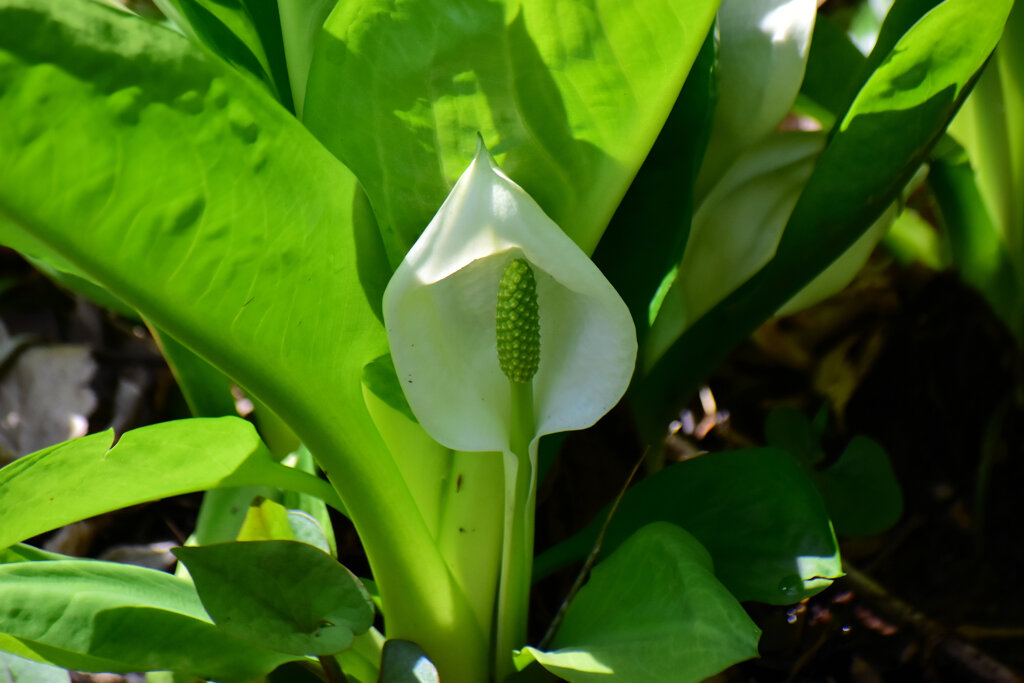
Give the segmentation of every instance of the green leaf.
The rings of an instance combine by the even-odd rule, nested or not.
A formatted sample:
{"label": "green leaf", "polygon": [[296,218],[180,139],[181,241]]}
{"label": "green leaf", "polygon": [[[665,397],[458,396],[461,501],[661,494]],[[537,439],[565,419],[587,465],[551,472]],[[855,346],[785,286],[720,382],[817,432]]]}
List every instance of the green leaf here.
{"label": "green leaf", "polygon": [[613,217],[594,254],[594,260],[612,283],[630,309],[641,346],[661,303],[663,281],[680,263],[689,234],[693,205],[693,189],[710,133],[715,101],[715,37],[713,29],[708,35],[667,120],[652,148]]}
{"label": "green leaf", "polygon": [[[896,0],[886,14],[873,47],[863,67],[858,85],[862,87],[871,76],[892,54],[893,50],[914,24],[938,5],[942,4],[945,0]],[[971,11],[965,4],[954,10],[955,13],[966,13]]]}
{"label": "green leaf", "polygon": [[150,500],[218,487],[261,485],[296,488],[334,499],[334,491],[322,480],[276,463],[249,423],[237,417],[191,419],[162,423],[127,432],[114,444],[113,430],[74,439],[24,457],[0,469],[0,516],[5,520],[0,530],[0,548],[72,522]]}
{"label": "green leaf", "polygon": [[362,381],[367,390],[392,409],[398,412],[409,420],[415,422],[415,418],[397,376],[391,354],[386,354],[368,363],[364,368]]}
{"label": "green leaf", "polygon": [[371,1],[338,4],[319,35],[308,84],[304,117],[311,130],[360,177],[377,217],[392,265],[398,263],[437,210],[455,180],[473,157],[478,131],[507,174],[537,200],[548,215],[588,253],[592,252],[615,208],[661,128],[710,27],[720,0],[658,0],[625,4],[615,0],[527,0],[523,2],[481,2],[474,0],[433,0],[418,2]]}
{"label": "green leaf", "polygon": [[943,154],[933,185],[936,199],[949,236],[953,258],[964,279],[980,290],[1016,336],[1019,344],[1024,344],[1024,47],[1024,5],[1015,4],[1005,27],[1002,39],[974,90],[950,129],[967,153],[957,149]]}
{"label": "green leaf", "polygon": [[[716,575],[740,601],[754,600],[774,604],[791,604],[820,591],[841,574],[838,548],[821,498],[805,472],[790,454],[771,448],[712,453],[670,466],[627,490],[606,532],[601,552],[611,552],[637,529],[654,521],[668,521],[685,528],[707,549],[714,561]],[[535,579],[540,579],[561,566],[587,557],[608,514],[603,509],[584,530],[536,558],[534,570]]]}
{"label": "green leaf", "polygon": [[68,556],[42,550],[26,544],[20,543],[8,547],[0,551],[0,564],[4,564],[16,562],[23,562],[48,561],[65,559],[69,559]]}
{"label": "green leaf", "polygon": [[[333,554],[324,530],[319,521],[309,514],[300,510],[291,510],[272,500],[260,498],[252,502],[237,537],[237,541],[292,540],[302,542],[317,548],[326,554]],[[195,545],[207,545],[199,543]]]}
{"label": "green leaf", "polygon": [[612,555],[594,568],[590,579],[570,604],[553,644],[554,650],[546,653],[529,647],[517,654],[517,665],[522,669],[533,659],[571,683],[586,683],[612,680],[623,683],[696,683],[740,661],[757,656],[758,629],[728,590],[715,577],[710,556],[696,539],[674,525],[662,522],[642,527]]}
{"label": "green leaf", "polygon": [[440,679],[437,671],[423,650],[413,642],[402,640],[388,640],[384,645],[379,683],[438,683]]}
{"label": "green leaf", "polygon": [[884,211],[923,162],[968,93],[974,78],[995,46],[1011,6],[1010,0],[996,0],[979,5],[971,0],[946,0],[925,15],[900,39],[887,58],[867,80],[834,133],[794,209],[773,260],[697,322],[657,362],[632,392],[640,414],[652,424],[668,422],[680,397],[694,391],[701,379],[747,336],[858,239]]}
{"label": "green leaf", "polygon": [[947,148],[946,153],[933,161],[928,180],[948,242],[952,262],[963,280],[981,293],[993,310],[1006,324],[1019,340],[1024,339],[1024,288],[1019,284],[1010,252],[979,190],[977,177],[963,150]]}
{"label": "green leaf", "polygon": [[388,350],[380,314],[381,238],[358,201],[356,179],[260,86],[173,32],[91,2],[64,0],[0,0],[0,242],[58,264],[105,287],[281,416],[309,448],[339,490],[363,542],[386,603],[391,635],[416,637],[452,675],[484,660],[446,652],[446,643],[466,642],[466,652],[486,652],[467,603],[453,581],[364,405],[360,382],[364,365]]}
{"label": "green leaf", "polygon": [[[308,542],[313,545],[319,547],[333,556],[337,556],[336,540],[328,506],[322,499],[304,493],[285,490],[280,501],[289,511],[289,519],[297,540]],[[286,458],[285,462],[297,469],[318,476],[319,471],[312,455],[305,446],[300,446],[296,452]]]}
{"label": "green leaf", "polygon": [[357,578],[329,555],[308,544],[292,541],[248,541],[173,549],[174,554],[188,567],[204,607],[222,631],[245,642],[296,655],[323,655],[337,653],[349,647],[356,635],[365,632],[372,624],[374,613],[372,600]]}
{"label": "green leaf", "polygon": [[193,416],[198,417],[209,417],[232,416],[238,415],[231,389],[231,380],[218,370],[172,337],[151,326],[152,333],[179,386]]}
{"label": "green leaf", "polygon": [[156,0],[156,4],[188,33],[221,57],[266,82],[285,107],[292,108],[292,93],[290,88],[277,2],[265,0]]}
{"label": "green leaf", "polygon": [[292,97],[297,115],[301,120],[309,70],[313,57],[317,37],[325,20],[336,4],[337,0],[278,0],[282,38],[287,65],[288,75],[292,90]]}
{"label": "green leaf", "polygon": [[819,14],[816,18],[805,75],[801,87],[801,94],[811,99],[834,117],[841,115],[845,111],[860,85],[866,59],[852,42],[846,33],[826,16]]}
{"label": "green leaf", "polygon": [[869,438],[857,435],[853,438],[838,460],[830,467],[821,471],[812,471],[811,475],[821,493],[837,533],[844,536],[856,536],[877,534],[887,529],[898,521],[902,513],[902,494],[887,454],[880,444]]}
{"label": "green leaf", "polygon": [[765,420],[765,444],[788,451],[805,467],[812,467],[824,458],[819,441],[819,436],[809,420],[803,412],[791,406],[781,406],[772,411]]}
{"label": "green leaf", "polygon": [[292,657],[243,643],[222,633],[209,620],[190,582],[168,574],[140,567],[87,560],[70,560],[50,562],[24,562],[0,566],[0,632],[38,658],[66,668],[85,671],[124,672],[171,670],[222,681],[247,681],[261,676]]}
{"label": "green leaf", "polygon": [[[231,380],[213,366],[168,335],[151,324],[150,329],[193,415],[197,417],[217,417],[237,414]],[[198,545],[235,540],[249,504],[258,497],[273,497],[278,490],[265,487],[237,487],[206,490],[189,542]]]}

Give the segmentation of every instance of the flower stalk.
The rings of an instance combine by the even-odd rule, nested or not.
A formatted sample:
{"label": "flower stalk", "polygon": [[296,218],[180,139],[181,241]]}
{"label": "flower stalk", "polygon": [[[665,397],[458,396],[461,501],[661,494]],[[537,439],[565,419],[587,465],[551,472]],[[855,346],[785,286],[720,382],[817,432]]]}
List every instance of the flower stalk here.
{"label": "flower stalk", "polygon": [[533,551],[534,515],[535,459],[531,450],[535,432],[533,382],[540,360],[540,319],[535,276],[527,260],[521,257],[514,259],[506,266],[499,283],[496,317],[496,347],[499,366],[508,379],[510,392],[509,451],[505,455],[505,491],[503,557],[497,604],[494,667],[497,681],[503,680],[513,670],[512,651],[525,643]]}
{"label": "flower stalk", "polygon": [[[503,465],[479,470],[494,478],[481,481],[468,477],[460,491],[460,468],[453,495],[439,517],[441,538],[467,539],[473,534],[472,544],[441,545],[454,576],[473,577],[475,589],[484,575],[493,572],[492,592],[468,590],[478,622],[489,631],[492,680],[501,681],[514,671],[513,652],[526,644],[527,612],[533,556],[537,450],[541,435],[589,427],[619,401],[632,376],[637,352],[635,329],[627,306],[596,266],[517,184],[502,173],[481,143],[475,158],[396,271],[384,294],[383,314],[397,377],[419,425],[438,443],[467,457],[491,458],[500,453]],[[488,522],[450,528],[453,519],[492,520]],[[491,563],[496,547],[501,547],[501,563]],[[470,510],[467,505],[494,507]],[[544,307],[542,335],[540,305]]]}

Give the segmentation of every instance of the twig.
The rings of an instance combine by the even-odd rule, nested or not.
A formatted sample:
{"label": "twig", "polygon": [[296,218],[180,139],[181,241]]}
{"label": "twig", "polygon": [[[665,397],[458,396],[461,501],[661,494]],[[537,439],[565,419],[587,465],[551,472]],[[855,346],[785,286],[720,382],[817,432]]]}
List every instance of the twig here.
{"label": "twig", "polygon": [[871,602],[889,617],[917,630],[933,645],[938,645],[951,657],[977,676],[979,680],[994,683],[1022,683],[1024,678],[1005,665],[950,632],[945,626],[921,613],[911,605],[892,595],[870,577],[844,561],[842,565],[848,579],[858,596]]}
{"label": "twig", "polygon": [[544,650],[549,646],[562,622],[569,605],[579,591],[597,560],[606,533],[612,519],[625,493],[647,455],[649,449],[645,449],[633,467],[623,486],[614,500],[592,548],[573,584],[560,606],[548,629],[538,645],[539,649]]}
{"label": "twig", "polygon": [[807,651],[803,652],[793,665],[787,678],[785,683],[792,683],[800,671],[808,664],[824,645],[832,634],[832,629],[826,627],[822,632],[816,641]]}

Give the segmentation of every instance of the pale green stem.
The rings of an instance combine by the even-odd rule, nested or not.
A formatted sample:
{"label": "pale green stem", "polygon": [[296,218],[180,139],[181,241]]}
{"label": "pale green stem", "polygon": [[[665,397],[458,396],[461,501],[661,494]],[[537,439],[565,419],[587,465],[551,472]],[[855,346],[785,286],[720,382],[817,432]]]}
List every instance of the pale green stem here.
{"label": "pale green stem", "polygon": [[499,683],[515,671],[511,652],[525,644],[533,553],[534,521],[535,513],[533,501],[535,466],[530,449],[534,434],[533,401],[532,381],[523,383],[510,381],[511,396],[510,451],[505,453],[505,508],[502,568],[498,598],[494,661],[495,681]]}
{"label": "pale green stem", "polygon": [[[352,408],[337,411],[336,420],[330,426],[308,421],[300,435],[315,455],[341,496],[360,536],[383,599],[387,637],[413,640],[426,651],[448,683],[479,683],[487,670],[486,637],[479,629],[472,609],[452,576],[425,524],[405,481],[362,404],[361,379],[358,375],[339,385],[338,405]],[[311,407],[295,405],[296,416],[317,414]],[[285,410],[274,407],[286,419],[292,416]]]}

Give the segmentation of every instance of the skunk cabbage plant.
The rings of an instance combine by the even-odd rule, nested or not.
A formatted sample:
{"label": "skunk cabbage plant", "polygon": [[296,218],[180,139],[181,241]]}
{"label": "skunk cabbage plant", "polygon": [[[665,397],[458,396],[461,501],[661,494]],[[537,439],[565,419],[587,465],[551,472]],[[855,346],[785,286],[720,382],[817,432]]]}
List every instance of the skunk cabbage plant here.
{"label": "skunk cabbage plant", "polygon": [[523,642],[531,565],[520,560],[532,554],[538,440],[542,435],[589,427],[616,404],[630,383],[638,348],[631,315],[616,291],[589,258],[523,190],[498,169],[481,141],[476,155],[435,216],[398,267],[383,296],[383,315],[397,375],[416,418],[433,439],[453,450],[503,453],[505,465],[504,557],[498,611],[498,641],[510,662],[511,648]]}

